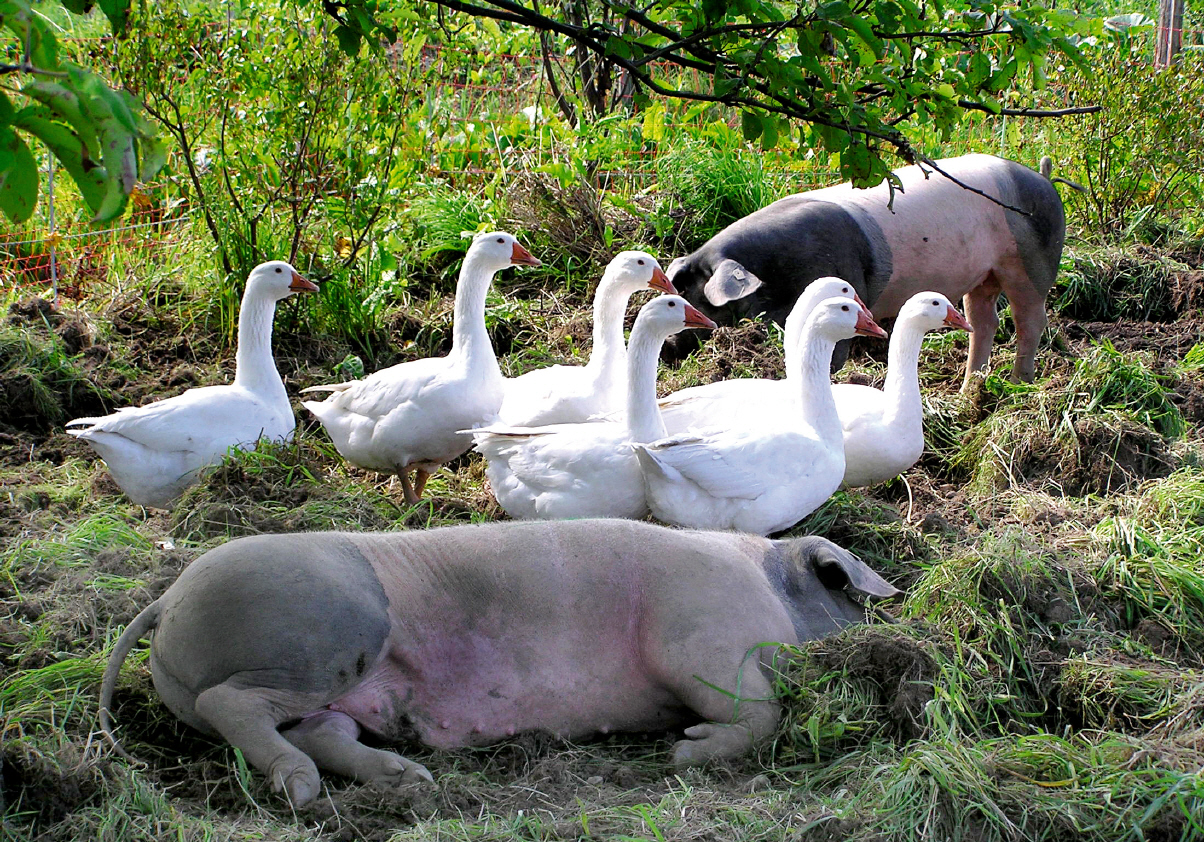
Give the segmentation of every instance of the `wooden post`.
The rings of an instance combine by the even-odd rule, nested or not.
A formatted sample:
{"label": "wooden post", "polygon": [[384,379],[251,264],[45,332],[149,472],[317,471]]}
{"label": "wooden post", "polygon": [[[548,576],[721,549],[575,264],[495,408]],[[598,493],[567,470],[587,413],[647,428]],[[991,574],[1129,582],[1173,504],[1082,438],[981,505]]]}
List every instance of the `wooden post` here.
{"label": "wooden post", "polygon": [[1185,0],[1160,0],[1159,5],[1160,9],[1158,26],[1156,30],[1156,42],[1155,65],[1159,67],[1165,67],[1174,62],[1175,58],[1181,47],[1183,20]]}

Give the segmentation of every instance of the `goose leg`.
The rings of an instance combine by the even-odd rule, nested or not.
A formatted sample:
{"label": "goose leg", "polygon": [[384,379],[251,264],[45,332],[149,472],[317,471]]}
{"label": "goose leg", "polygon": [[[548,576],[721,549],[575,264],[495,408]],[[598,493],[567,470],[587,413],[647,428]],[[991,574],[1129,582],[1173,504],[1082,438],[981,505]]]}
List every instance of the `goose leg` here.
{"label": "goose leg", "polygon": [[416,498],[421,498],[427,481],[431,475],[431,473],[422,469],[416,469],[414,487]]}
{"label": "goose leg", "polygon": [[419,497],[415,490],[409,475],[409,468],[404,468],[398,474],[402,482],[404,499],[408,506],[413,506],[419,502]]}

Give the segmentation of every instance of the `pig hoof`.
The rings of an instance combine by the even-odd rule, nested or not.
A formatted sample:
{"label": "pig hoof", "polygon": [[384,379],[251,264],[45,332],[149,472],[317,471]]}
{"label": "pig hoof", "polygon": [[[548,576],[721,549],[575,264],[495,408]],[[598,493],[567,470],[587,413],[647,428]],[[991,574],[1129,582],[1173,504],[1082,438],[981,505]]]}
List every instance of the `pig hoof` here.
{"label": "pig hoof", "polygon": [[412,763],[402,775],[402,781],[407,783],[419,781],[420,780],[432,783],[434,782],[432,774],[425,767],[420,764]]}
{"label": "pig hoof", "polygon": [[433,776],[425,767],[391,752],[381,752],[381,762],[378,773],[371,776],[372,782],[379,787],[390,789],[396,788],[402,785],[423,781],[433,783]]}
{"label": "pig hoof", "polygon": [[275,771],[272,776],[273,790],[279,792],[283,790],[294,807],[303,807],[316,799],[320,791],[320,778],[316,767],[308,768],[301,766],[288,770]]}
{"label": "pig hoof", "polygon": [[684,734],[692,739],[678,741],[673,747],[673,765],[678,768],[703,765],[713,760],[738,757],[747,752],[751,746],[750,734],[745,727],[737,725],[724,725],[716,723],[704,723],[685,729]]}

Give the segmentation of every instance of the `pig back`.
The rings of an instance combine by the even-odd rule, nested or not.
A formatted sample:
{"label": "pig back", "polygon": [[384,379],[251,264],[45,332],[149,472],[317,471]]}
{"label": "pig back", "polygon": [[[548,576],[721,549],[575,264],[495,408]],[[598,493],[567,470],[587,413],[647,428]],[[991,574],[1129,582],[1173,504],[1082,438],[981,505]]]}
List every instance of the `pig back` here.
{"label": "pig back", "polygon": [[957,182],[927,167],[909,166],[895,171],[903,186],[892,197],[887,182],[866,190],[858,190],[847,183],[806,193],[809,197],[839,204],[857,216],[875,241],[886,245],[881,262],[889,266],[889,279],[883,289],[870,288],[867,300],[876,318],[894,316],[905,301],[917,292],[934,289],[955,300],[982,282],[989,272],[1011,261],[1022,261],[1028,276],[1043,297],[1052,284],[1060,258],[1065,229],[1063,205],[1055,187],[1046,178],[1016,162],[984,154],[972,154],[935,162]]}

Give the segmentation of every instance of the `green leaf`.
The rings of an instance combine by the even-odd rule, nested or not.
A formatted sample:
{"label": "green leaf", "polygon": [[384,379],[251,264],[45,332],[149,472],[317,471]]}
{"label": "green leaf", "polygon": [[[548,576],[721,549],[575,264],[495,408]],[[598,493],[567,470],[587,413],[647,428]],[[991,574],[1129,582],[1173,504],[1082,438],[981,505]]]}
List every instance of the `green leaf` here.
{"label": "green leaf", "polygon": [[844,22],[873,52],[876,59],[881,59],[885,53],[882,41],[875,35],[869,22],[865,19],[856,15],[850,15]]}
{"label": "green leaf", "polygon": [[7,95],[2,91],[0,91],[0,125],[5,125],[10,124],[15,113],[15,109]]}
{"label": "green leaf", "polygon": [[606,46],[606,52],[608,56],[615,56],[629,61],[632,57],[631,46],[627,41],[620,37],[613,35],[607,39]]}
{"label": "green leaf", "polygon": [[100,139],[101,158],[110,177],[120,179],[120,191],[125,195],[133,190],[138,178],[134,120],[124,101],[97,77],[79,70],[71,70],[71,78],[82,92],[81,103],[97,128]]}
{"label": "green leaf", "polygon": [[659,142],[664,140],[665,134],[665,122],[666,110],[663,102],[656,102],[644,110],[641,129],[642,137],[647,140]]}
{"label": "green leaf", "polygon": [[114,33],[120,35],[125,33],[127,29],[131,0],[98,0],[99,6],[109,21]]}
{"label": "green leaf", "polygon": [[341,24],[335,27],[334,33],[341,49],[343,53],[349,56],[356,56],[359,52],[362,39],[362,35],[357,31]]}
{"label": "green leaf", "polygon": [[55,113],[43,105],[37,104],[26,107],[16,114],[12,124],[37,138],[45,144],[76,183],[84,199],[94,213],[101,207],[109,190],[108,175],[104,168],[91,160],[81,139],[71,126],[55,120]]}
{"label": "green leaf", "polygon": [[755,140],[762,134],[763,126],[760,116],[752,111],[746,110],[742,112],[742,131],[745,140],[751,142]]}
{"label": "green leaf", "polygon": [[69,11],[75,14],[83,15],[88,13],[92,6],[91,0],[60,0],[61,4]]}
{"label": "green leaf", "polygon": [[37,202],[38,184],[37,162],[25,143],[9,125],[0,126],[0,209],[15,223],[26,222],[32,215]]}
{"label": "green leaf", "polygon": [[80,137],[89,158],[95,159],[99,158],[99,148],[95,128],[90,117],[86,115],[76,92],[57,82],[36,81],[22,87],[23,93],[51,108],[59,117],[67,121]]}
{"label": "green leaf", "polygon": [[776,118],[769,116],[763,116],[761,120],[762,131],[761,136],[761,147],[766,150],[771,149],[778,144],[778,124]]}

